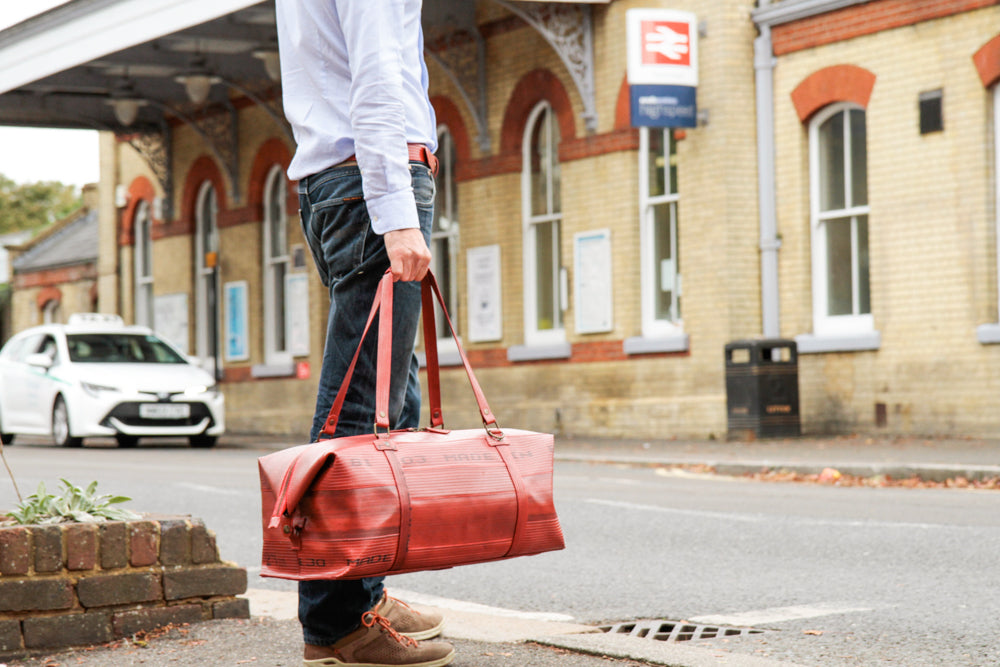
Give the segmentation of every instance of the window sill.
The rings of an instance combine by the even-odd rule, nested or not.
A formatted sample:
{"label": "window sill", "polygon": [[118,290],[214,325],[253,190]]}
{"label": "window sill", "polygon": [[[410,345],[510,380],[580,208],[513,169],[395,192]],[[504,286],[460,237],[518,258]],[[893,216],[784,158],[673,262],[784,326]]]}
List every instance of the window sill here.
{"label": "window sill", "polygon": [[635,355],[657,353],[684,352],[689,351],[689,335],[682,332],[654,337],[647,337],[639,336],[626,339],[623,344],[623,350],[626,355]]}
{"label": "window sill", "polygon": [[[446,350],[438,349],[438,363],[439,367],[462,366],[462,361],[461,357],[456,349],[450,349]],[[416,353],[420,368],[426,368],[426,353],[422,351]]]}
{"label": "window sill", "polygon": [[837,352],[848,352],[878,350],[882,341],[879,331],[870,331],[851,334],[802,334],[794,337],[797,347],[797,353],[802,354]]}
{"label": "window sill", "polygon": [[982,344],[995,344],[1000,343],[1000,324],[994,323],[989,324],[984,324],[977,327],[976,332],[978,342]]}
{"label": "window sill", "polygon": [[571,355],[571,345],[567,342],[538,345],[522,345],[509,347],[507,353],[508,361],[515,362],[554,359],[568,359]]}
{"label": "window sill", "polygon": [[251,377],[259,378],[291,377],[296,375],[294,362],[286,362],[267,364],[259,364],[251,366]]}

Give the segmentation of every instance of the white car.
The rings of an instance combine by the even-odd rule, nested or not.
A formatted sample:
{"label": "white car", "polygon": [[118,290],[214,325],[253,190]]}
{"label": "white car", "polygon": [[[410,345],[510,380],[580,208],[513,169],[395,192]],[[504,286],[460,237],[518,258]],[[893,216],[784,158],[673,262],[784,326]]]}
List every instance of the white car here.
{"label": "white car", "polygon": [[192,447],[212,447],[225,429],[224,398],[211,374],[198,366],[146,327],[126,326],[118,315],[81,314],[71,316],[68,324],[39,325],[16,334],[0,349],[0,436],[5,444],[12,442],[14,434],[51,435],[57,445],[78,447],[86,437],[114,437],[122,448],[135,446],[141,437],[187,437]]}

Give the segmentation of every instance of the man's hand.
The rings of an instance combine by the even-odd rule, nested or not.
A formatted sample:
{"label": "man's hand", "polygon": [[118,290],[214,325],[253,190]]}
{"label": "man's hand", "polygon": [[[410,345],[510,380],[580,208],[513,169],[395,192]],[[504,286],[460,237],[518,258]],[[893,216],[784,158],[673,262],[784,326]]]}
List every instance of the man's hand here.
{"label": "man's hand", "polygon": [[419,228],[406,228],[385,233],[383,237],[394,281],[415,281],[422,280],[428,270],[431,260],[431,253]]}

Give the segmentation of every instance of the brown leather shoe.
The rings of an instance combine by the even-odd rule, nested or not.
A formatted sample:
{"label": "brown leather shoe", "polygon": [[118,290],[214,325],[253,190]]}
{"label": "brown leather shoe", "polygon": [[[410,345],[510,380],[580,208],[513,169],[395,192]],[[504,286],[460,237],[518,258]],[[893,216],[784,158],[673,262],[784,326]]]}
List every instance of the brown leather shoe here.
{"label": "brown leather shoe", "polygon": [[383,593],[382,601],[374,608],[375,612],[389,620],[393,628],[401,634],[417,640],[426,640],[441,634],[444,622],[441,614],[431,611],[419,612],[402,601]]}
{"label": "brown leather shoe", "polygon": [[331,647],[333,656],[302,662],[303,667],[443,667],[451,663],[454,658],[454,649],[450,644],[443,642],[420,642],[397,632],[386,618],[373,611],[362,614],[362,627],[337,642]]}

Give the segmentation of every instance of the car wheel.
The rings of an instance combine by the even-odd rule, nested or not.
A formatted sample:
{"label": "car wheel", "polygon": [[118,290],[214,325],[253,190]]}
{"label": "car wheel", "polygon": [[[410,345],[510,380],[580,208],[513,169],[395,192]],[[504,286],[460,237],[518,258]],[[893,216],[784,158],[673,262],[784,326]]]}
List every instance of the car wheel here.
{"label": "car wheel", "polygon": [[71,436],[70,431],[68,412],[65,400],[62,396],[58,396],[53,407],[52,420],[52,436],[55,444],[65,447],[78,447],[82,445],[82,438]]}
{"label": "car wheel", "polygon": [[213,436],[203,434],[194,436],[189,437],[190,446],[196,448],[209,448],[214,447],[217,441],[217,436]]}
{"label": "car wheel", "polygon": [[117,434],[115,437],[119,447],[124,448],[132,448],[138,445],[139,436],[137,436],[122,434]]}
{"label": "car wheel", "polygon": [[14,433],[2,432],[2,422],[0,422],[0,442],[4,445],[12,445],[14,442]]}

